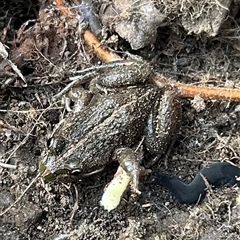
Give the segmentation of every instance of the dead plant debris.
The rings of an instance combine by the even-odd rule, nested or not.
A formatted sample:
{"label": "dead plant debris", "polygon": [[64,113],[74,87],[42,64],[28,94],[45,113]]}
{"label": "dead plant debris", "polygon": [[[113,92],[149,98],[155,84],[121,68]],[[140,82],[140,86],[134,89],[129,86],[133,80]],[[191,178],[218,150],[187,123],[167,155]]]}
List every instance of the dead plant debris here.
{"label": "dead plant debris", "polygon": [[[103,61],[108,62],[126,57],[126,52],[140,56],[153,64],[155,70],[163,81],[171,79],[171,83],[177,83],[178,87],[188,84],[198,90],[197,86],[219,88],[228,87],[231,82],[231,88],[240,89],[239,17],[239,3],[232,1],[183,0],[179,1],[136,1],[132,4],[128,1],[94,1],[94,11],[101,21],[106,16],[106,7],[113,6],[116,11],[116,16],[108,26],[103,23],[102,38],[99,42],[87,28],[81,36],[79,32],[78,7],[81,1],[56,0],[52,1],[17,0],[4,2],[0,12],[0,41],[3,45],[0,64],[0,212],[9,207],[24,191],[37,174],[39,161],[47,144],[48,137],[56,124],[67,114],[60,101],[52,98],[63,89],[76,72],[100,64],[96,52]],[[0,218],[0,239],[7,239],[232,239],[239,239],[240,229],[239,188],[210,190],[203,204],[196,206],[188,206],[180,204],[173,199],[168,192],[154,183],[152,175],[145,176],[141,181],[139,187],[142,193],[135,202],[130,202],[128,194],[116,210],[109,213],[103,210],[99,203],[101,199],[103,188],[112,178],[117,166],[113,164],[100,173],[76,183],[76,187],[69,183],[57,183],[45,184],[39,179],[7,213]],[[229,161],[240,165],[240,119],[239,102],[231,102],[231,96],[221,100],[195,100],[196,108],[192,107],[188,99],[182,100],[183,112],[182,126],[178,134],[173,148],[166,161],[160,161],[150,168],[154,171],[175,175],[189,181],[200,168],[214,161]],[[120,34],[121,22],[133,23],[137,19],[143,20],[130,38]],[[152,22],[144,13],[144,6],[149,4],[165,17]],[[142,30],[148,27],[155,36],[146,36],[150,33],[146,31],[144,41],[139,44],[138,50],[133,50],[134,41],[141,39],[136,30]],[[128,7],[124,9],[119,5],[126,2]]]}

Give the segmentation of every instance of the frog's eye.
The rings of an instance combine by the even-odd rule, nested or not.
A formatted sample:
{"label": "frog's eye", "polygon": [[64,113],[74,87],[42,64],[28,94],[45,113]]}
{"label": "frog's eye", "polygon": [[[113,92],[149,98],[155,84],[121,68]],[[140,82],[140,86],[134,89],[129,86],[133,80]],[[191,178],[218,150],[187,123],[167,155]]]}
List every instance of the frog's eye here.
{"label": "frog's eye", "polygon": [[76,169],[75,171],[74,169],[71,173],[71,177],[74,179],[77,179],[81,177],[81,171]]}
{"label": "frog's eye", "polygon": [[58,139],[52,139],[50,140],[50,144],[49,146],[50,150],[56,154],[57,155],[61,154],[61,153],[64,148],[66,144],[66,143],[65,139],[61,138],[56,138]]}

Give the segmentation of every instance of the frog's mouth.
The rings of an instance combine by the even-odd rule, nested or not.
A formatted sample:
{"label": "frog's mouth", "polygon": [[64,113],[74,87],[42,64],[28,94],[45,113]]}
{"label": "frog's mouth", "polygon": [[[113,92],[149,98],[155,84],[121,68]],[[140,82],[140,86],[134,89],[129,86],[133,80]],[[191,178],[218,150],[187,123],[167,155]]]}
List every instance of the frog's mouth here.
{"label": "frog's mouth", "polygon": [[50,171],[48,167],[41,161],[39,164],[39,171],[41,175],[42,178],[47,182],[53,181],[58,179],[59,180],[64,180],[73,181],[81,178],[90,176],[99,172],[103,171],[105,167],[86,173],[83,174],[80,170],[76,169],[74,170],[62,169],[55,172],[54,173]]}
{"label": "frog's mouth", "polygon": [[105,167],[103,167],[97,170],[95,170],[91,172],[82,174],[82,177],[87,177],[100,172],[104,170]]}
{"label": "frog's mouth", "polygon": [[39,166],[39,172],[42,178],[47,181],[51,181],[55,179],[54,173],[53,175],[50,170],[40,161]]}

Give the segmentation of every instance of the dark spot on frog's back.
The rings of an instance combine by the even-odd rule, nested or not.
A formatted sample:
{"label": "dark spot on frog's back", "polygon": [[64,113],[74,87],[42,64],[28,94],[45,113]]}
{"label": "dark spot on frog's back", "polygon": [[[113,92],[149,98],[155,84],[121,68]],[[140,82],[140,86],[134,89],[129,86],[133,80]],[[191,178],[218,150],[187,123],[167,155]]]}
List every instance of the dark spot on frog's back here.
{"label": "dark spot on frog's back", "polygon": [[63,150],[64,149],[66,144],[66,140],[64,138],[60,137],[57,138],[53,139],[51,139],[49,140],[50,144],[49,142],[49,149],[51,149],[52,153],[56,155],[56,156],[60,155]]}

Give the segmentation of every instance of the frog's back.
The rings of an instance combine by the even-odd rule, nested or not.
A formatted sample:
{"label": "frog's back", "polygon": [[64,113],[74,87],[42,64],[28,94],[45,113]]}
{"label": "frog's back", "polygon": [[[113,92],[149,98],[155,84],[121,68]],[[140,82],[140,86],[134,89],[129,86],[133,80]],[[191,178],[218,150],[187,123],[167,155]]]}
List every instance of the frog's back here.
{"label": "frog's back", "polygon": [[[53,136],[53,140],[56,141],[60,138],[65,140],[65,144],[61,153],[56,158],[54,156],[55,162],[51,161],[51,164],[47,164],[50,171],[53,172],[63,169],[73,170],[76,169],[81,173],[87,173],[101,168],[111,161],[111,155],[116,148],[123,146],[131,146],[139,141],[146,123],[148,115],[151,109],[151,105],[159,90],[153,87],[147,87],[146,85],[143,87],[133,88],[131,90],[115,94],[101,95],[96,103],[82,111],[71,116],[65,120],[67,122],[60,129],[56,131],[56,136]],[[49,159],[54,159],[50,157]]]}

